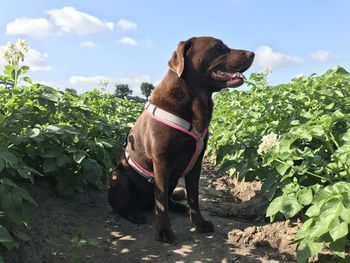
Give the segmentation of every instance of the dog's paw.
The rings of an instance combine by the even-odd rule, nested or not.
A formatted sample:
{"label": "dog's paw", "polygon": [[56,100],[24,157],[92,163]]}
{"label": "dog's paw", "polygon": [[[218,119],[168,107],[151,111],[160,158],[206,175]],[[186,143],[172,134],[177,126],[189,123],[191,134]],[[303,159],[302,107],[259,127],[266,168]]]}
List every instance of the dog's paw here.
{"label": "dog's paw", "polygon": [[203,220],[203,221],[199,222],[201,223],[195,224],[195,226],[196,230],[201,233],[205,233],[214,232],[214,224],[210,221]]}
{"label": "dog's paw", "polygon": [[172,243],[174,241],[175,237],[174,233],[173,232],[170,228],[161,228],[163,229],[156,230],[155,237],[155,239],[161,242],[166,243]]}

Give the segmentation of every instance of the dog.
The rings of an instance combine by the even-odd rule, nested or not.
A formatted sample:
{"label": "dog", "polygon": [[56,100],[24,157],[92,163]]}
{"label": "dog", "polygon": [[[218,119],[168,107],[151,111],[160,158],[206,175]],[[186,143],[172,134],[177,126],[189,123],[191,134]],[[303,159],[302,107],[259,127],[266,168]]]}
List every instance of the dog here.
{"label": "dog", "polygon": [[[198,203],[198,187],[203,157],[208,139],[208,129],[213,110],[212,94],[228,87],[237,87],[243,84],[245,78],[242,73],[250,67],[254,59],[254,53],[249,51],[232,49],[225,45],[221,40],[211,37],[193,37],[179,43],[168,63],[169,68],[166,75],[150,96],[144,112],[140,115],[126,139],[126,152],[113,172],[108,190],[108,197],[109,203],[115,212],[135,223],[145,223],[141,211],[154,208],[155,214],[155,238],[160,241],[169,243],[175,240],[168,215],[168,209],[188,213],[193,224],[197,231],[205,233],[214,231],[213,223],[204,219],[200,211]],[[174,201],[173,193],[180,176],[184,176],[188,207]]]}

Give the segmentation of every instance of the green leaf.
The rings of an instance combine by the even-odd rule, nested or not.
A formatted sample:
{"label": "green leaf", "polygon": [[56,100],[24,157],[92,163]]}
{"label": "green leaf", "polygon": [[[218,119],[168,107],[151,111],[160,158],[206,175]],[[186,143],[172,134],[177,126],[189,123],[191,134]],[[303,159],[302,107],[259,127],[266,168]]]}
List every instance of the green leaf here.
{"label": "green leaf", "polygon": [[329,226],[329,232],[333,240],[334,241],[335,241],[347,235],[348,233],[348,223],[346,222],[342,222],[340,223],[338,219],[336,219],[331,222]]}
{"label": "green leaf", "polygon": [[86,156],[86,153],[83,151],[80,151],[73,153],[73,158],[76,163],[80,164]]}
{"label": "green leaf", "polygon": [[320,203],[322,202],[318,203],[316,203],[309,208],[305,213],[308,217],[314,217],[319,215],[320,214],[320,210],[323,203],[324,202]]}
{"label": "green leaf", "polygon": [[312,217],[304,222],[303,223],[298,231],[295,236],[295,239],[298,240],[302,239],[308,236],[309,236],[309,232],[312,225],[314,221]]}
{"label": "green leaf", "polygon": [[24,74],[29,70],[29,66],[24,65],[20,67],[22,68],[19,69],[21,69],[23,74]]}
{"label": "green leaf", "polygon": [[50,101],[54,102],[58,102],[61,96],[60,97],[59,93],[51,94],[48,93],[44,93],[40,95],[40,98]]}
{"label": "green leaf", "polygon": [[49,131],[53,132],[57,134],[63,135],[65,132],[63,128],[64,127],[62,127],[58,125],[49,125],[45,128]]}
{"label": "green leaf", "polygon": [[220,173],[222,173],[222,174],[226,172],[237,165],[237,162],[233,160],[225,160],[220,167]]}
{"label": "green leaf", "polygon": [[38,207],[38,204],[36,202],[28,192],[24,189],[20,187],[17,187],[15,191],[26,201],[30,204],[36,207]]}
{"label": "green leaf", "polygon": [[1,158],[0,160],[0,172],[4,169],[5,165],[5,163]]}
{"label": "green leaf", "polygon": [[27,136],[30,138],[34,138],[38,136],[39,136],[40,132],[40,129],[36,128],[34,128],[32,129],[27,132]]}
{"label": "green leaf", "polygon": [[347,130],[343,135],[341,138],[342,140],[346,142],[350,142],[350,128],[348,129]]}
{"label": "green leaf", "polygon": [[17,165],[18,160],[16,156],[10,152],[5,148],[0,146],[0,158],[1,158],[5,161],[6,161],[11,164],[13,165]]}
{"label": "green leaf", "polygon": [[32,82],[31,78],[27,77],[24,77],[23,80],[28,83],[32,84]]}
{"label": "green leaf", "polygon": [[18,239],[22,241],[29,241],[30,239],[30,238],[27,234],[17,230],[13,230],[15,231],[12,231],[12,234]]}
{"label": "green leaf", "polygon": [[311,188],[305,188],[301,190],[297,193],[297,198],[298,202],[305,206],[311,204],[313,197],[312,191]]}
{"label": "green leaf", "polygon": [[328,215],[334,217],[339,217],[343,206],[342,205],[342,201],[338,198],[332,198],[322,205],[320,212],[321,212],[321,217],[327,217]]}
{"label": "green leaf", "polygon": [[8,242],[12,242],[14,241],[12,237],[5,227],[0,224],[0,243]]}
{"label": "green leaf", "polygon": [[101,177],[103,175],[103,171],[101,167],[97,162],[96,160],[89,158],[87,158],[83,160],[83,165],[84,171],[96,177],[97,178]]}
{"label": "green leaf", "polygon": [[277,171],[282,177],[286,172],[291,166],[290,163],[280,163],[276,168]]}
{"label": "green leaf", "polygon": [[300,204],[295,198],[291,197],[285,197],[287,198],[283,198],[282,206],[280,211],[283,213],[286,218],[290,218],[296,215],[302,208],[302,207]]}
{"label": "green leaf", "polygon": [[62,155],[56,159],[56,163],[57,167],[61,167],[65,165],[65,164],[69,164],[71,162],[71,158],[70,158],[66,155]]}
{"label": "green leaf", "polygon": [[350,223],[350,208],[345,208],[343,205],[342,210],[340,216],[342,220],[348,223],[349,225]]}
{"label": "green leaf", "polygon": [[266,216],[269,217],[271,222],[273,221],[275,215],[281,210],[283,198],[282,196],[275,198],[269,205],[266,212]]}
{"label": "green leaf", "polygon": [[330,250],[336,255],[342,258],[345,258],[345,249],[347,242],[347,238],[345,237],[339,239],[334,242],[331,242],[329,245]]}
{"label": "green leaf", "polygon": [[334,219],[334,216],[330,215],[329,215],[325,217],[324,216],[320,216],[311,227],[309,231],[309,235],[310,239],[314,240],[317,239],[326,233],[330,232],[329,231],[329,226],[330,222]]}
{"label": "green leaf", "polygon": [[3,210],[6,216],[14,222],[18,224],[22,223],[23,221],[23,211],[22,198],[15,192],[10,189],[6,188],[5,189],[4,191],[0,191],[1,203],[2,210]]}
{"label": "green leaf", "polygon": [[314,256],[321,252],[321,251],[323,247],[323,242],[315,242],[308,239],[305,239],[301,241],[297,248],[297,262],[306,262],[306,261],[309,257]]}
{"label": "green leaf", "polygon": [[48,173],[55,172],[57,169],[56,163],[56,159],[54,158],[48,158],[46,159],[45,159],[43,163],[43,167],[44,173]]}
{"label": "green leaf", "polygon": [[18,187],[12,180],[4,178],[5,179],[2,179],[0,180],[3,184],[11,187],[12,188],[18,188]]}

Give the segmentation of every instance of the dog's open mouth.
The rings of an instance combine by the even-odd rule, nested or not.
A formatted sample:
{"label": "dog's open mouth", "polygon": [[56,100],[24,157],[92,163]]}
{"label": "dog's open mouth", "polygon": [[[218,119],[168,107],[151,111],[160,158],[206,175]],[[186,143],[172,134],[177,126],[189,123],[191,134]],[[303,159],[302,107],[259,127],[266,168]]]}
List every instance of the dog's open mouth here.
{"label": "dog's open mouth", "polygon": [[211,78],[217,81],[224,82],[225,82],[227,87],[237,87],[243,84],[246,78],[242,73],[238,72],[232,73],[220,71],[212,71],[211,74]]}

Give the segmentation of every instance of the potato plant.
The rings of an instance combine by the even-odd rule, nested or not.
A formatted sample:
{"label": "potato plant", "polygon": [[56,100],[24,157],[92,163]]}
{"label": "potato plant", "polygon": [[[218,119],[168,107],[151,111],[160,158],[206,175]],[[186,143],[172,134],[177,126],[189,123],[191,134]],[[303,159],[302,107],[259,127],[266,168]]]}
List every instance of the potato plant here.
{"label": "potato plant", "polygon": [[303,224],[295,239],[299,243],[297,253],[298,261],[303,262],[309,257],[318,254],[325,246],[340,257],[345,257],[345,249],[348,244],[348,230],[350,222],[350,81],[350,74],[341,67],[334,67],[321,76],[312,75],[293,79],[290,83],[276,86],[268,86],[259,75],[253,75],[249,83],[253,88],[248,91],[227,91],[216,96],[215,101],[216,108],[214,113],[208,150],[210,157],[221,165],[222,171],[246,180],[259,179],[263,181],[263,188],[270,200],[266,215],[272,219],[282,216],[289,218],[297,216],[301,218]]}
{"label": "potato plant", "polygon": [[48,86],[37,84],[32,84],[31,78],[23,77],[29,68],[9,61],[0,77],[0,244],[9,249],[20,246],[18,241],[30,239],[25,233],[18,231],[18,225],[30,226],[31,215],[37,204],[27,191],[22,187],[27,182],[35,183],[38,179],[52,178],[60,195],[68,197],[78,191],[82,191],[85,185],[89,184],[99,189],[104,188],[112,168],[122,153],[122,143],[130,127],[144,106],[129,100],[118,99],[109,93],[96,89],[80,95],[69,92],[64,92]]}

